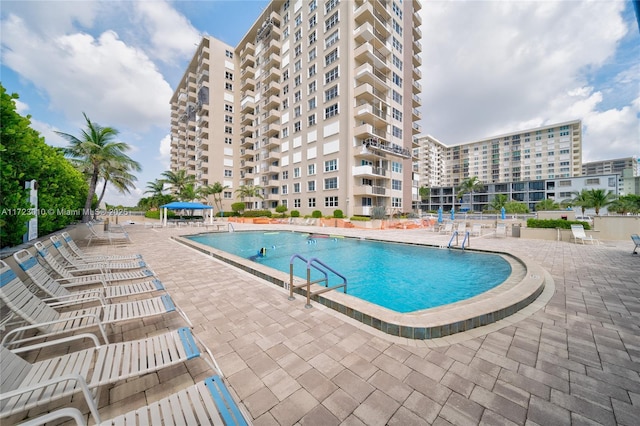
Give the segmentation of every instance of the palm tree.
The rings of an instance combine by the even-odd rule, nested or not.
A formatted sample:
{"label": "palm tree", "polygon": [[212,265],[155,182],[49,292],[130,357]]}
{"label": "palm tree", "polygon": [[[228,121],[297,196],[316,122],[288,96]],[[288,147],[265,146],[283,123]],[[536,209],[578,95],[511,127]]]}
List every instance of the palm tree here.
{"label": "palm tree", "polygon": [[235,192],[239,196],[241,201],[244,202],[245,198],[252,198],[256,197],[262,199],[264,198],[261,193],[262,189],[259,185],[241,185]]}
{"label": "palm tree", "polygon": [[148,200],[149,207],[153,208],[157,208],[160,204],[161,199],[164,195],[164,191],[165,181],[157,179],[152,182],[147,182],[147,190],[143,193],[150,193],[151,195]]}
{"label": "palm tree", "polygon": [[213,199],[214,205],[221,213],[223,209],[222,203],[222,199],[221,195],[225,190],[229,188],[227,185],[223,186],[220,182],[216,182],[209,185],[204,186],[202,190],[202,194],[206,197],[213,194]]}
{"label": "palm tree", "polygon": [[557,210],[559,209],[559,205],[552,199],[546,199],[539,201],[536,205],[536,211],[550,211]]}
{"label": "palm tree", "polygon": [[575,191],[571,192],[573,198],[569,200],[572,205],[581,207],[582,216],[584,216],[586,208],[591,208],[588,191],[584,189],[581,191]]}
{"label": "palm tree", "polygon": [[162,180],[171,186],[171,192],[177,196],[180,200],[185,201],[182,195],[191,195],[189,194],[183,194],[186,187],[190,184],[195,184],[196,178],[192,175],[188,175],[186,170],[182,169],[175,171],[166,171],[161,174],[165,179]]}
{"label": "palm tree", "polygon": [[473,211],[473,193],[484,189],[484,184],[480,181],[478,177],[474,176],[465,179],[460,185],[457,189],[457,194],[461,199],[466,194],[470,194],[470,206],[471,206],[470,210]]}
{"label": "palm tree", "polygon": [[102,173],[103,185],[98,201],[98,206],[101,203],[106,191],[107,184],[111,182],[118,192],[123,194],[127,194],[136,187],[134,183],[138,178],[129,171],[141,171],[141,167],[137,162],[133,161],[132,165],[126,162],[114,164],[113,162],[106,163],[103,167]]}
{"label": "palm tree", "polygon": [[135,170],[140,170],[140,165],[124,153],[131,149],[127,143],[114,141],[119,132],[111,127],[103,127],[93,122],[83,113],[87,125],[86,129],[81,131],[80,137],[61,132],[55,132],[68,141],[70,145],[63,149],[65,155],[74,160],[76,164],[81,164],[81,170],[86,171],[89,178],[89,188],[83,212],[83,222],[88,222],[91,217],[90,212],[98,181],[102,177],[106,182],[110,181],[108,176],[102,176],[105,165],[110,164],[114,167],[118,165],[127,165]]}
{"label": "palm tree", "polygon": [[609,205],[616,200],[617,196],[613,192],[609,190],[599,189],[592,189],[587,192],[588,199],[591,205],[595,210],[596,216],[598,216],[600,209]]}
{"label": "palm tree", "polygon": [[508,196],[505,194],[496,194],[494,198],[489,205],[489,206],[492,210],[499,211],[504,207],[505,207],[508,201]]}

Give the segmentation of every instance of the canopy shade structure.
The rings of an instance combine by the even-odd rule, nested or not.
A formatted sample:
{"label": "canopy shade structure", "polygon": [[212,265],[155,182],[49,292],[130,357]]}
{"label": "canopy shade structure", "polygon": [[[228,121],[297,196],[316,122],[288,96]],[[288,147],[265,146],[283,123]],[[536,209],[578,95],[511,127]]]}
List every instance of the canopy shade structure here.
{"label": "canopy shade structure", "polygon": [[[188,202],[176,201],[160,206],[160,220],[164,227],[167,225],[167,210],[202,210],[213,209],[213,207],[200,203]],[[213,214],[210,215],[210,221],[213,222]]]}

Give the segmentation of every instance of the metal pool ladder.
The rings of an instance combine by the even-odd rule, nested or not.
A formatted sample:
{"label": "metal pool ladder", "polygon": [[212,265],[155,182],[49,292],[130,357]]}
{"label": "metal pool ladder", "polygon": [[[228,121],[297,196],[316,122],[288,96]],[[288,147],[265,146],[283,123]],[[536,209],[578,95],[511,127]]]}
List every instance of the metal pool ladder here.
{"label": "metal pool ladder", "polygon": [[[313,306],[310,303],[311,296],[313,296],[343,287],[346,294],[347,290],[347,279],[342,275],[315,257],[313,258],[307,259],[299,254],[294,254],[290,259],[290,265],[289,300],[294,300],[295,298],[293,294],[295,288],[299,288],[306,287],[306,294],[307,300],[305,308],[310,308]],[[296,258],[306,263],[307,270],[305,283],[294,285],[294,262]],[[329,287],[329,271],[342,279],[342,283],[334,286]],[[311,281],[311,270],[312,268],[322,273],[323,278]],[[310,288],[311,284],[323,283],[326,288],[318,290],[312,293]]]}
{"label": "metal pool ladder", "polygon": [[[458,231],[455,231],[452,236],[449,242],[447,248],[451,248],[454,238],[456,239],[456,243],[455,244],[457,247],[458,243]],[[461,248],[464,250],[465,249],[465,245],[469,240],[470,236],[470,232],[466,231],[464,235],[464,237]]]}

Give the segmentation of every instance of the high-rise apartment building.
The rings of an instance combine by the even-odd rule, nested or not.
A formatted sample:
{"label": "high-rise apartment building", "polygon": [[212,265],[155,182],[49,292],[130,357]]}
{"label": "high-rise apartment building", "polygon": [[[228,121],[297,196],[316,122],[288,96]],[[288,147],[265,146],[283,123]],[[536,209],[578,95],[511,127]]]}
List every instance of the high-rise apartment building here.
{"label": "high-rise apartment building", "polygon": [[633,156],[631,157],[621,158],[617,159],[596,161],[584,163],[582,166],[582,174],[587,175],[597,175],[602,174],[617,173],[621,174],[628,169],[631,176],[640,176],[640,163],[637,156]]}
{"label": "high-rise apartment building", "polygon": [[227,187],[223,193],[224,209],[229,211],[231,203],[238,201],[240,188],[260,187],[261,197],[246,196],[243,200],[249,208],[274,208],[279,204],[306,215],[317,209],[329,215],[338,208],[348,215],[370,215],[373,206],[384,206],[388,212],[411,211],[414,196],[412,150],[419,127],[421,44],[419,1],[345,0],[274,0],[268,5],[237,46],[229,46],[211,37],[204,37],[171,100],[171,170],[184,169],[202,185],[219,182]]}
{"label": "high-rise apartment building", "polygon": [[[428,136],[418,138],[419,148],[414,150],[420,186],[457,186],[467,178],[476,177],[483,183],[492,183],[543,180],[549,179],[580,176],[582,169],[582,133],[580,120],[575,120],[496,136],[477,141],[451,146],[446,146],[436,139]],[[439,179],[433,177],[432,169],[442,169]]]}

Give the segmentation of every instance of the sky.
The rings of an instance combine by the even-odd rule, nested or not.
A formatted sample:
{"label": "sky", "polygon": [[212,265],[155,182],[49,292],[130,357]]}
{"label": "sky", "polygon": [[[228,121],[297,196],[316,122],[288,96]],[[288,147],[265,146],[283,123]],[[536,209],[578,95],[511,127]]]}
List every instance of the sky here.
{"label": "sky", "polygon": [[[640,155],[640,33],[631,1],[431,1],[422,1],[422,129],[448,146],[512,132],[581,118],[583,126],[583,162]],[[118,138],[133,148],[127,153],[144,167],[131,194],[123,195],[109,187],[105,199],[108,204],[132,206],[144,195],[147,184],[169,169],[170,98],[203,35],[209,35],[235,46],[269,2],[265,0],[133,1],[0,1],[1,58],[0,80],[9,93],[18,93],[18,113],[31,116],[32,126],[53,146],[67,145],[54,131],[78,135],[85,126],[83,111],[94,123],[119,129]]]}

